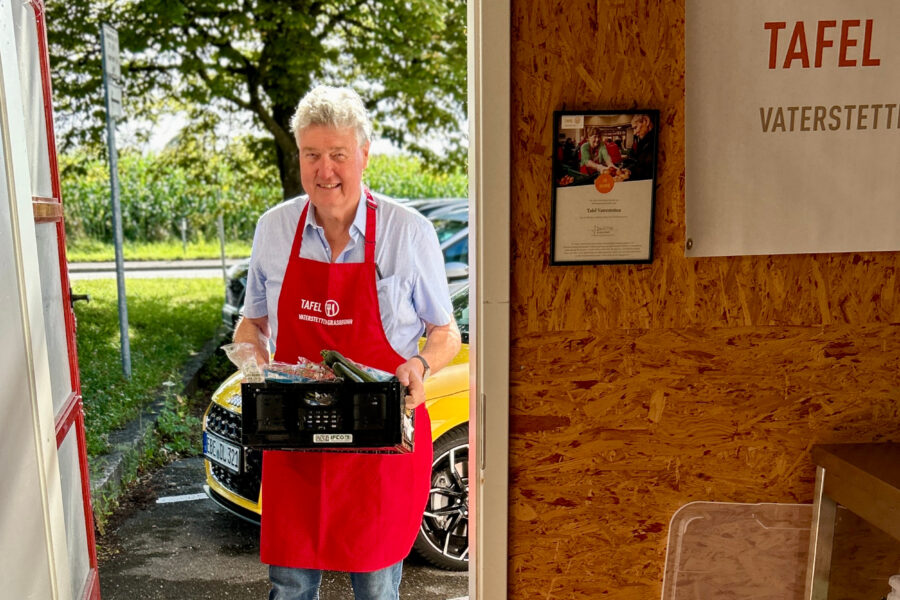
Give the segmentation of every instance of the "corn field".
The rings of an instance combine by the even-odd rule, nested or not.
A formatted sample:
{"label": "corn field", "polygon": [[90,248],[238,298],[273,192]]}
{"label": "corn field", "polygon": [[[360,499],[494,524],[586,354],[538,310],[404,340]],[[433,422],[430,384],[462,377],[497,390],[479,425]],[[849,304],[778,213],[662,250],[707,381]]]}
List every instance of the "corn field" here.
{"label": "corn field", "polygon": [[[217,218],[222,215],[226,240],[251,240],[258,217],[283,199],[276,167],[262,168],[253,160],[240,161],[202,158],[193,166],[164,153],[152,154],[124,152],[119,156],[118,171],[124,242],[153,242],[182,239],[182,219],[186,225],[186,236],[189,241],[216,239],[217,235]],[[108,162],[104,159],[81,152],[59,156],[67,239],[112,240],[112,226]],[[364,177],[368,186],[376,192],[397,198],[460,197],[467,196],[467,179],[464,173],[436,173],[425,170],[417,159],[400,155],[372,155]]]}

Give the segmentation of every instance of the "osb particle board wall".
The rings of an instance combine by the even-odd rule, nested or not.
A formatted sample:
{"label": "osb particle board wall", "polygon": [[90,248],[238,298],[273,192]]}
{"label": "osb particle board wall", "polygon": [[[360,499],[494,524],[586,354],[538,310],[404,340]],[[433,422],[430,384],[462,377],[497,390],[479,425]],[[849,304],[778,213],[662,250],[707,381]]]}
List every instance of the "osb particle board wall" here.
{"label": "osb particle board wall", "polygon": [[[512,300],[509,597],[517,599],[660,598],[669,520],[679,507],[693,501],[810,503],[815,474],[807,452],[813,443],[900,440],[900,255],[896,253],[840,254],[689,259],[684,258],[684,2],[512,0]],[[661,113],[654,254],[652,265],[549,267],[552,110],[657,107]]]}

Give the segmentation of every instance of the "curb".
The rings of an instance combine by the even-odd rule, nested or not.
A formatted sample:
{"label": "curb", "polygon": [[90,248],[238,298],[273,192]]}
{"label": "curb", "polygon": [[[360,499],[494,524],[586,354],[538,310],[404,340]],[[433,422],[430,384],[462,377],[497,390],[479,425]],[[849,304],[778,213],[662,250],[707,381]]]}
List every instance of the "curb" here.
{"label": "curb", "polygon": [[[169,391],[161,391],[151,403],[144,407],[136,418],[122,428],[110,433],[109,440],[111,448],[110,452],[89,461],[91,496],[95,515],[112,503],[124,487],[123,482],[129,471],[136,467],[159,418]],[[213,337],[185,365],[182,376],[182,387],[179,393],[189,394],[196,390],[197,384],[196,378],[199,371],[220,346],[227,334],[224,325],[219,327]]]}

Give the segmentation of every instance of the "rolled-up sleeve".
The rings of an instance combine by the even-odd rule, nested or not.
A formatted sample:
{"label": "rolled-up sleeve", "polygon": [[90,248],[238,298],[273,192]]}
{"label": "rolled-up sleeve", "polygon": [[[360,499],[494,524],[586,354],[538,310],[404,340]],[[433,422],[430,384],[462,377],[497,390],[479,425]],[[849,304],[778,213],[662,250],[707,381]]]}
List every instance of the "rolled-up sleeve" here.
{"label": "rolled-up sleeve", "polygon": [[261,240],[266,239],[264,222],[261,218],[257,226],[251,251],[251,255],[247,277],[243,314],[250,318],[259,318],[267,315],[266,276],[262,266],[262,255],[264,251]]}

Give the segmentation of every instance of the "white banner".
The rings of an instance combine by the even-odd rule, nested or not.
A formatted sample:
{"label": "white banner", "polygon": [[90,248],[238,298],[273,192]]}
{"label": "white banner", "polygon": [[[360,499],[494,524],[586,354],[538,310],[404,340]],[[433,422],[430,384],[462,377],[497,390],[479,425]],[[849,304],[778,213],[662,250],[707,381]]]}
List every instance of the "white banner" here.
{"label": "white banner", "polygon": [[787,3],[777,0],[686,0],[686,256],[709,256],[900,250],[900,2],[896,0],[797,0]]}

